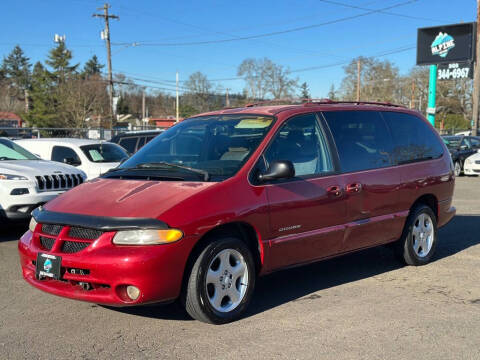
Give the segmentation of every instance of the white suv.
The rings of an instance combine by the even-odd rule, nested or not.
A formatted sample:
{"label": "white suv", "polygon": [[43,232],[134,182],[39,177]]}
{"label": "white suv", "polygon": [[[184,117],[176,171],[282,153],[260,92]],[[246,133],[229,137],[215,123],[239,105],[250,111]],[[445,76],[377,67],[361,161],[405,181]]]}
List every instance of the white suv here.
{"label": "white suv", "polygon": [[86,180],[86,174],[82,171],[72,166],[51,161],[42,160],[29,152],[17,144],[5,138],[0,138],[0,223],[8,219],[13,220],[28,219],[30,216],[30,212],[35,208],[49,201],[58,195],[79,184]]}
{"label": "white suv", "polygon": [[16,142],[27,149],[31,152],[38,155],[43,159],[61,162],[78,167],[86,173],[89,180],[97,177],[118,165],[129,156],[125,149],[119,145],[104,141],[72,138],[43,138],[41,139],[28,139],[16,140]]}

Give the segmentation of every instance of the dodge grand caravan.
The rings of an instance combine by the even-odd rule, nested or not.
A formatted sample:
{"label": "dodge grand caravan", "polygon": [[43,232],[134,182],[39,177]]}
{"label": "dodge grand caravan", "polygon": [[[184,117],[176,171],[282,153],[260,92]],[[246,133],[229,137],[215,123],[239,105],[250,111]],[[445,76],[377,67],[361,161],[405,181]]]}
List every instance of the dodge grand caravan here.
{"label": "dodge grand caravan", "polygon": [[438,228],[446,224],[456,213],[451,205],[455,179],[451,159],[444,144],[430,124],[418,113],[399,106],[379,103],[342,103],[325,100],[296,105],[258,106],[222,110],[195,116],[176,125],[158,136],[117,168],[60,196],[34,211],[30,226],[19,242],[21,264],[25,280],[39,289],[60,296],[114,306],[122,306],[179,300],[194,319],[217,324],[235,320],[243,314],[254,292],[256,277],[283,268],[304,264],[379,245],[390,243],[407,265],[424,265],[432,259],[438,240]]}

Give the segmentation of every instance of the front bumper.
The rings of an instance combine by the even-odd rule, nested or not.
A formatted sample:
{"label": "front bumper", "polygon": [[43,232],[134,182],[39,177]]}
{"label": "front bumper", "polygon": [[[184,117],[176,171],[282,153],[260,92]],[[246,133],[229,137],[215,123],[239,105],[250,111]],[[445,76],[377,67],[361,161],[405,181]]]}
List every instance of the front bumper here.
{"label": "front bumper", "polygon": [[467,175],[480,175],[480,164],[470,164],[466,162],[465,161],[464,168],[464,174]]}
{"label": "front bumper", "polygon": [[[175,243],[163,245],[143,246],[117,246],[112,244],[113,232],[106,232],[85,249],[73,254],[44,250],[37,238],[37,233],[27,231],[20,240],[18,246],[23,276],[28,283],[41,290],[55,295],[79,300],[114,306],[122,306],[169,301],[178,297],[181,289],[184,269],[190,249],[187,237]],[[38,252],[48,253],[53,255],[62,257],[60,280],[38,280],[35,276],[35,264]],[[140,289],[141,294],[137,300],[133,301],[126,295],[126,285],[133,285]],[[90,290],[83,289],[81,283],[89,284]]]}

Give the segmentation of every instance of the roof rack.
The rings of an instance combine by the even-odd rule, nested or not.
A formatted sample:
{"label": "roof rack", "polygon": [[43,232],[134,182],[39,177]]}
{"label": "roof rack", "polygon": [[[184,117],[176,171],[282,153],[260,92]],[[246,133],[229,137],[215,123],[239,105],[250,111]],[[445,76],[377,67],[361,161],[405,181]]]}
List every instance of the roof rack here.
{"label": "roof rack", "polygon": [[290,103],[293,103],[298,104],[303,102],[303,99],[285,98],[281,99],[277,99],[267,100],[251,103],[246,104],[245,107],[251,107],[260,106],[268,104],[285,103],[289,103],[292,105],[294,105]]}
{"label": "roof rack", "polygon": [[322,104],[345,104],[364,105],[368,105],[387,106],[392,107],[405,108],[405,106],[386,102],[361,101],[336,101],[329,99],[304,99],[306,100],[303,104],[303,106],[308,106]]}

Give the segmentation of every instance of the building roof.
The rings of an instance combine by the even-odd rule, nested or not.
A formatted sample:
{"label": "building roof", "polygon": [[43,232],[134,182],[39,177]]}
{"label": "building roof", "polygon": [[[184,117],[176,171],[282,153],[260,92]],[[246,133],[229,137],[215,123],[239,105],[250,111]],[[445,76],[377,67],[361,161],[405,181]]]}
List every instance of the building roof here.
{"label": "building roof", "polygon": [[0,111],[0,119],[9,120],[14,120],[21,121],[21,118],[16,114],[12,112],[4,112]]}
{"label": "building roof", "polygon": [[27,139],[17,140],[20,142],[43,142],[47,143],[49,142],[57,144],[66,144],[79,146],[97,144],[107,142],[103,140],[84,139],[72,138],[41,138],[39,139]]}

